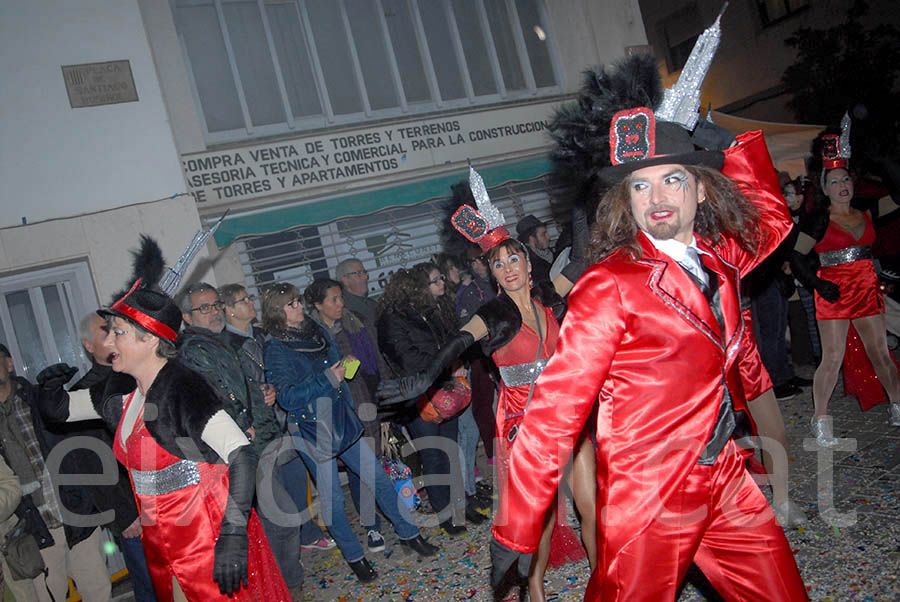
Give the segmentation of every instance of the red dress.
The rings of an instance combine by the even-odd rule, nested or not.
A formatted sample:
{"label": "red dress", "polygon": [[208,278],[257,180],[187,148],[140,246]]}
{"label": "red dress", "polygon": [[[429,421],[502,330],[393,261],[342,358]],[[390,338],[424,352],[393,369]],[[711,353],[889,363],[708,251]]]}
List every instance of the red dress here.
{"label": "red dress", "polygon": [[[123,448],[122,442],[122,419],[118,425],[113,447],[117,459],[128,468],[141,517],[143,528],[141,539],[157,597],[161,600],[173,600],[172,576],[176,577],[187,598],[192,601],[235,600],[261,602],[291,601],[291,596],[286,587],[255,511],[251,515],[248,526],[248,584],[231,597],[221,594],[213,578],[214,548],[224,512],[228,488],[228,465],[193,462],[174,456],[157,444],[146,427],[142,410]],[[168,491],[154,495],[147,493],[153,487]],[[133,393],[126,398],[123,418],[133,397]]]}
{"label": "red dress", "polygon": [[[520,329],[511,341],[493,353],[492,357],[501,373],[496,428],[501,443],[496,451],[500,460],[498,466],[501,497],[507,481],[509,451],[513,443],[509,439],[510,432],[522,421],[532,380],[536,380],[536,374],[528,372],[532,363],[536,362],[540,338],[537,332],[523,323]],[[558,513],[551,540],[548,565],[555,568],[571,561],[579,561],[585,557],[585,552],[576,534],[566,522],[566,518],[562,513]],[[552,312],[535,301],[536,307],[543,309],[546,319],[547,329],[540,351],[540,364],[541,370],[555,350],[559,329],[559,325]],[[517,384],[508,387],[507,380]]]}
{"label": "red dress", "polygon": [[[510,379],[514,371],[522,371],[521,365],[534,363],[537,358],[537,351],[540,340],[538,333],[524,323],[511,341],[493,353],[492,357],[501,374],[496,421],[496,431],[501,441],[500,447],[497,451],[500,459],[500,484],[506,483],[505,472],[508,465],[509,451],[512,444],[509,440],[510,431],[520,423],[524,415],[526,403],[533,379],[517,375]],[[559,325],[550,309],[545,308],[535,301],[536,306],[544,311],[547,327],[540,355],[542,369],[555,350],[559,329]],[[512,380],[513,385],[507,384],[508,379]]]}
{"label": "red dress", "polygon": [[[840,287],[840,297],[834,304],[822,299],[816,292],[815,299],[816,318],[821,320],[836,319],[850,319],[880,314],[884,311],[884,305],[878,285],[878,281],[872,259],[863,259],[826,267],[821,267],[818,271],[818,277],[833,282]],[[865,231],[859,239],[854,238],[852,234],[833,221],[830,221],[824,236],[813,248],[818,254],[858,246],[871,246],[875,240],[875,231],[869,214],[864,211]]]}
{"label": "red dress", "polygon": [[[832,304],[815,295],[816,319],[853,319],[883,313],[885,308],[878,281],[871,259],[864,259],[818,269],[819,277],[833,282],[840,287],[840,296],[837,302]],[[866,353],[861,340],[851,323],[848,333],[843,361],[844,385],[845,393],[857,398],[862,409],[866,410],[888,400],[885,392]],[[864,212],[865,228],[863,235],[857,240],[846,230],[834,222],[830,222],[825,235],[813,248],[819,253],[855,246],[871,246],[875,241],[875,230],[868,212]],[[896,365],[897,360],[891,355]]]}

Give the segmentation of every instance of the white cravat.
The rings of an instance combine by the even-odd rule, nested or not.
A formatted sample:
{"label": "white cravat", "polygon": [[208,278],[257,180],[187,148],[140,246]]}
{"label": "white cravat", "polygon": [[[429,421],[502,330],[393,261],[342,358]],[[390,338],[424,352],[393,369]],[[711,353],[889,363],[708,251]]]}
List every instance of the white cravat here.
{"label": "white cravat", "polygon": [[673,238],[664,240],[658,240],[648,233],[644,232],[647,237],[657,249],[678,263],[701,281],[707,288],[709,284],[708,276],[703,268],[699,255],[699,253],[706,253],[696,247],[696,239],[692,238],[691,244],[687,245]]}

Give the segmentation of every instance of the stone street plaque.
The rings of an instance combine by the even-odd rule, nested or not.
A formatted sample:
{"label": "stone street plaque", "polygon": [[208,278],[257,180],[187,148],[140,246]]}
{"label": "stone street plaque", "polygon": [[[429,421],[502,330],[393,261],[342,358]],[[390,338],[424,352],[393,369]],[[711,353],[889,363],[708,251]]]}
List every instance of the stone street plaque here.
{"label": "stone street plaque", "polygon": [[129,60],[124,60],[64,66],[62,68],[71,107],[78,108],[137,101],[138,99]]}

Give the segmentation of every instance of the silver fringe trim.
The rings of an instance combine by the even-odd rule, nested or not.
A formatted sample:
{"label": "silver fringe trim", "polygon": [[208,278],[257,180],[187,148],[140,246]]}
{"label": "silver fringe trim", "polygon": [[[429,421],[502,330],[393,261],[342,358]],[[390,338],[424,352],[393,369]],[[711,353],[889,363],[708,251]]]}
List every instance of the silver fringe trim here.
{"label": "silver fringe trim", "polygon": [[865,245],[860,245],[833,251],[824,252],[819,254],[820,263],[822,267],[829,267],[860,260],[872,259],[872,250],[871,246]]}

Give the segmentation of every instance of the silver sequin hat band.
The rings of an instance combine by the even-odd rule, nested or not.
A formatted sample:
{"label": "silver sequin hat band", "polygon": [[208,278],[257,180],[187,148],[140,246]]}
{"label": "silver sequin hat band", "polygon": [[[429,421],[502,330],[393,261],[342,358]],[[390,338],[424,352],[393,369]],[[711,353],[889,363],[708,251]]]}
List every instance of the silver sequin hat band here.
{"label": "silver sequin hat band", "polygon": [[872,247],[867,245],[860,245],[833,251],[824,252],[819,254],[820,263],[822,267],[829,267],[861,260],[872,259]]}

